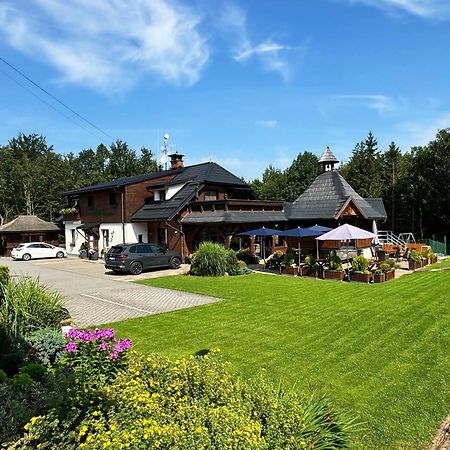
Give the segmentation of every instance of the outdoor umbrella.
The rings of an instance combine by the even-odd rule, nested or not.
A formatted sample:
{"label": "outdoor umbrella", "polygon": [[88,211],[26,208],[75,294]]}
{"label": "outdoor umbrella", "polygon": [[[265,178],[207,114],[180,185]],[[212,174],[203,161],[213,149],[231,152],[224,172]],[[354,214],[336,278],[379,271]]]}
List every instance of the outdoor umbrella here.
{"label": "outdoor umbrella", "polygon": [[289,237],[298,237],[298,264],[300,271],[300,275],[302,275],[302,271],[300,263],[301,263],[301,243],[300,238],[305,237],[310,237],[319,235],[321,232],[314,231],[309,228],[304,228],[299,227],[291,229],[279,233],[280,236]]}
{"label": "outdoor umbrella", "polygon": [[[264,227],[257,229],[244,232],[238,234],[238,236],[259,236],[264,237],[268,236],[279,235],[280,231],[275,229],[267,228]],[[262,245],[263,249],[263,258],[265,261],[265,246],[264,244]]]}
{"label": "outdoor umbrella", "polygon": [[[316,241],[323,241],[330,240],[341,241],[348,240],[367,239],[371,238],[372,240],[375,236],[375,234],[354,226],[348,224],[344,224],[339,227],[332,230],[320,236],[316,237]],[[348,262],[348,252],[347,250],[347,264]]]}
{"label": "outdoor umbrella", "polygon": [[375,246],[379,245],[380,241],[379,242],[378,234],[377,225],[375,220],[373,220],[372,225],[372,231],[375,236],[372,241]]}

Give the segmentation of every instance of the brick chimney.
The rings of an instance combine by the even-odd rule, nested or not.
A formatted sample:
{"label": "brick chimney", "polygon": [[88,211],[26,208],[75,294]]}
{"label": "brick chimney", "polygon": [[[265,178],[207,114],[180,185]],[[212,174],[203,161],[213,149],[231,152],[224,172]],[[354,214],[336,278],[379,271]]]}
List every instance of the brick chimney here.
{"label": "brick chimney", "polygon": [[184,167],[184,164],[183,159],[184,155],[182,154],[174,153],[167,156],[169,156],[170,157],[171,167],[172,170],[179,168]]}

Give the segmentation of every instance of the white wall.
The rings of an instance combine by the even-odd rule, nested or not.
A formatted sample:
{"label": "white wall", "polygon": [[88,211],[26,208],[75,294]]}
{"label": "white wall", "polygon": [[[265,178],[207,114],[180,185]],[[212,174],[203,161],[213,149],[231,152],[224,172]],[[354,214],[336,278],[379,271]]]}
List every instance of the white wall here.
{"label": "white wall", "polygon": [[[82,236],[83,232],[78,232],[75,228],[81,225],[81,221],[64,221],[65,229],[65,239],[66,245],[65,243],[66,250],[68,254],[74,254],[78,255],[80,246],[86,240]],[[75,230],[75,245],[73,246],[71,245],[72,241],[72,230]]]}
{"label": "white wall", "polygon": [[180,185],[169,186],[166,192],[166,200],[168,200],[171,198],[179,191],[183,188],[185,184],[178,184]]}

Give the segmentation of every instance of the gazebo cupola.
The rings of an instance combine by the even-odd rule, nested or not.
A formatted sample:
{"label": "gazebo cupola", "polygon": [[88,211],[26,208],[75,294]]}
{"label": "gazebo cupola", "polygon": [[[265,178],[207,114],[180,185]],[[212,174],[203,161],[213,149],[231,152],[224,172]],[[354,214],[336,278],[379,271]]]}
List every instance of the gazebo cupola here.
{"label": "gazebo cupola", "polygon": [[338,163],[339,162],[332,152],[328,146],[327,147],[319,160],[319,163],[322,164],[323,170],[324,172],[334,170],[334,165]]}

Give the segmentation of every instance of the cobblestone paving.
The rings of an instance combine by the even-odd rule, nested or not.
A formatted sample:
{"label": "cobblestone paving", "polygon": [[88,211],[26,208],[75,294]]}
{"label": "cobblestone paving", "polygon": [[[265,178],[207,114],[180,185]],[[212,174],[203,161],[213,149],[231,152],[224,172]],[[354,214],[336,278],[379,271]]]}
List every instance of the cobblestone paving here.
{"label": "cobblestone paving", "polygon": [[[42,282],[62,292],[65,298],[65,305],[69,310],[76,324],[82,326],[95,325],[114,322],[146,315],[160,313],[207,304],[219,301],[221,299],[189,293],[140,285],[126,282],[132,278],[125,276],[116,276],[106,273],[101,263],[91,263],[74,259],[56,260],[14,261],[9,258],[0,258],[0,265],[7,265],[14,275],[38,276]],[[166,275],[166,271],[148,272],[148,277]]]}

